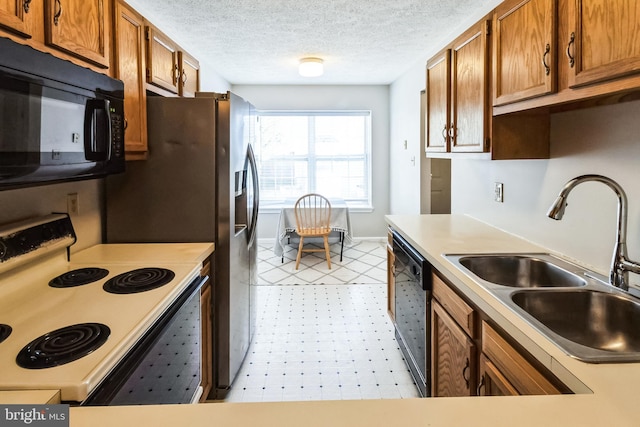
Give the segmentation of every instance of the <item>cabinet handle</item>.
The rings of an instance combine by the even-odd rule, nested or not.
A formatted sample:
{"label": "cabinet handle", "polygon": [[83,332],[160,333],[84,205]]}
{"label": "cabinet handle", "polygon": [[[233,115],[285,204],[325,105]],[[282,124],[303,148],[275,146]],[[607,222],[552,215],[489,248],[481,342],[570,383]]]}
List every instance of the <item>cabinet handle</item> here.
{"label": "cabinet handle", "polygon": [[55,27],[56,26],[59,24],[59,19],[62,13],[63,9],[61,4],[61,0],[55,0],[55,3],[57,10],[55,13],[53,19]]}
{"label": "cabinet handle", "polygon": [[125,131],[128,127],[128,121],[126,117],[125,116],[124,123],[124,129]]}
{"label": "cabinet handle", "polygon": [[468,357],[466,360],[466,364],[462,371],[462,376],[465,382],[467,390],[468,389],[469,389],[470,384],[469,382],[469,378],[467,378],[466,372],[469,370],[470,366],[470,361]]}
{"label": "cabinet handle", "polygon": [[542,58],[542,62],[545,69],[545,75],[549,75],[550,73],[550,68],[548,64],[546,62],[546,58],[547,56],[550,52],[550,44],[546,44],[545,51]]}
{"label": "cabinet handle", "polygon": [[176,85],[180,80],[180,71],[178,66],[177,63],[174,67],[174,78]]}
{"label": "cabinet handle", "polygon": [[183,69],[182,76],[182,83],[183,85],[186,84],[187,80],[188,77],[186,72]]}
{"label": "cabinet handle", "polygon": [[31,0],[24,0],[23,7],[23,9],[25,13],[29,13],[29,11]]}
{"label": "cabinet handle", "polygon": [[451,126],[448,133],[451,140],[453,140],[454,139],[457,132],[456,133],[456,128],[455,128],[452,126]]}
{"label": "cabinet handle", "polygon": [[481,396],[481,390],[485,385],[485,375],[483,374],[477,387],[476,394],[477,396]]}
{"label": "cabinet handle", "polygon": [[441,132],[444,141],[446,144],[447,138],[447,125],[445,124],[443,128],[442,133]]}
{"label": "cabinet handle", "polygon": [[574,54],[573,56],[571,52],[571,48],[575,43],[575,32],[571,32],[570,38],[569,42],[567,46],[566,54],[569,59],[570,68],[573,68],[575,64],[575,59]]}

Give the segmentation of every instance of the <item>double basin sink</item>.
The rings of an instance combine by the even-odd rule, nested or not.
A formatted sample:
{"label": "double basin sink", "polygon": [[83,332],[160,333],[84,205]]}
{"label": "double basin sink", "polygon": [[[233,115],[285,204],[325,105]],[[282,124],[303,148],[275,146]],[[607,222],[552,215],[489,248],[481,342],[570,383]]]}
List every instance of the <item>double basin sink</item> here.
{"label": "double basin sink", "polygon": [[569,355],[583,361],[593,363],[620,362],[640,362],[640,299],[607,284],[604,277],[548,254],[474,254],[470,255],[444,255],[467,275],[490,292]]}

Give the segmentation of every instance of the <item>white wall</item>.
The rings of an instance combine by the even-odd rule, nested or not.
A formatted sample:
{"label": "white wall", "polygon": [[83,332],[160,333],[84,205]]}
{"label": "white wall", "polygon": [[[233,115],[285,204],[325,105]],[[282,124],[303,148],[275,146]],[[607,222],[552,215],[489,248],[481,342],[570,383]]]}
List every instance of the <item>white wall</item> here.
{"label": "white wall", "polygon": [[214,71],[209,63],[206,59],[201,62],[200,77],[201,77],[200,86],[200,91],[205,92],[213,92],[224,93],[231,90],[231,84]]}
{"label": "white wall", "polygon": [[[389,178],[390,192],[390,214],[420,214],[422,197],[423,205],[428,202],[430,189],[428,179],[430,171],[430,160],[425,158],[423,149],[420,145],[420,91],[425,89],[426,79],[426,63],[428,59],[440,51],[455,38],[490,12],[501,0],[493,0],[476,14],[465,19],[450,28],[450,34],[443,34],[441,38],[425,47],[424,57],[420,59],[395,81],[390,85],[390,139],[389,160],[391,165]],[[407,143],[407,149],[403,148],[405,139]],[[421,168],[423,172],[421,182]]]}
{"label": "white wall", "polygon": [[[231,90],[255,105],[257,109],[306,109],[310,110],[337,109],[355,109],[372,110],[372,194],[373,212],[352,212],[353,235],[357,238],[381,237],[386,235],[386,226],[383,216],[389,212],[389,188],[388,184],[389,168],[388,156],[389,132],[389,86],[372,86],[263,86],[237,85]],[[261,213],[259,218],[258,237],[262,239],[274,239],[278,213]]]}
{"label": "white wall", "polygon": [[88,180],[20,189],[0,191],[0,225],[29,218],[67,211],[67,193],[78,193],[79,215],[70,217],[78,240],[72,247],[73,252],[101,243],[102,180]]}
{"label": "white wall", "polygon": [[422,166],[428,168],[428,161],[423,154],[420,142],[420,91],[425,88],[425,65],[423,62],[413,67],[406,73],[392,84],[390,90],[390,108],[391,114],[390,125],[389,159],[391,172],[389,177],[390,195],[390,214],[417,214],[421,212],[420,199],[420,189],[429,186],[428,182],[421,182],[420,171]]}
{"label": "white wall", "polygon": [[[614,179],[625,189],[629,200],[628,245],[630,259],[640,260],[640,120],[640,101],[568,112],[552,115],[551,128],[551,159],[532,161],[488,161],[452,160],[452,212],[467,214],[591,266],[604,273],[608,272],[613,251],[616,226],[617,199],[609,188],[599,183],[583,183],[570,194],[564,219],[558,222],[547,218],[546,212],[565,183],[577,175],[592,173],[604,175]],[[504,183],[504,204],[492,202],[493,183],[497,181]]]}

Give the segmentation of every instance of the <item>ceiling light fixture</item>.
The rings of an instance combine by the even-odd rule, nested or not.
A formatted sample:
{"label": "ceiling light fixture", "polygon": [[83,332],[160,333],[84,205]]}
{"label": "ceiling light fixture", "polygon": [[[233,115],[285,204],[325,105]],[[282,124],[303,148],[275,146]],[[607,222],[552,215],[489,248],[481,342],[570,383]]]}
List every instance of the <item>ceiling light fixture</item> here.
{"label": "ceiling light fixture", "polygon": [[299,74],[304,77],[317,77],[323,75],[323,60],[319,58],[311,57],[307,57],[301,59],[299,63]]}

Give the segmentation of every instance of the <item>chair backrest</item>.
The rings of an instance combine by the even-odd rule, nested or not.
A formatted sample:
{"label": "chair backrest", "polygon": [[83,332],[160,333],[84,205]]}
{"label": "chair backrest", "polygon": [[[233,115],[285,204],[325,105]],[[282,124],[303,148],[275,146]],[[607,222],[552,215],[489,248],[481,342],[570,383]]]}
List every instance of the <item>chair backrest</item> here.
{"label": "chair backrest", "polygon": [[320,228],[329,229],[331,213],[331,205],[328,199],[320,194],[311,193],[301,196],[296,202],[294,212],[295,210],[297,229],[302,232],[321,229]]}

